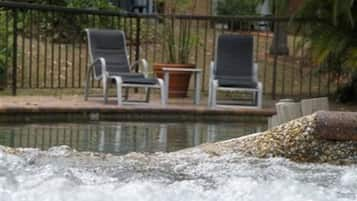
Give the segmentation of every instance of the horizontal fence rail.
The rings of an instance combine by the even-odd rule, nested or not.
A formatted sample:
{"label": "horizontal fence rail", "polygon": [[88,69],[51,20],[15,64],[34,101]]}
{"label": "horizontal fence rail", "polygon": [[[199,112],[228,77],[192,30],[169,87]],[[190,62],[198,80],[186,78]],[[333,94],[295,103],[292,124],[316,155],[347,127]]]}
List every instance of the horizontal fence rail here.
{"label": "horizontal fence rail", "polygon": [[[263,90],[265,94],[282,97],[309,97],[330,95],[350,77],[341,73],[333,73],[320,66],[315,65],[311,60],[311,54],[308,46],[303,44],[305,39],[303,35],[294,34],[293,28],[298,25],[286,18],[262,17],[227,17],[175,15],[139,15],[114,11],[105,11],[86,9],[77,9],[18,3],[0,2],[0,44],[7,72],[7,82],[15,96],[17,89],[68,89],[83,88],[88,61],[88,54],[87,39],[83,29],[88,28],[111,29],[123,30],[126,35],[129,55],[131,63],[140,58],[146,58],[149,62],[152,70],[152,64],[165,62],[168,58],[165,27],[169,23],[173,23],[175,30],[175,35],[178,39],[189,32],[191,42],[190,62],[203,70],[203,91],[207,90],[209,63],[214,60],[216,39],[220,34],[245,34],[254,36],[254,61],[259,64],[259,79],[263,84]],[[279,34],[286,33],[286,45],[284,54],[271,54],[279,45],[274,39],[274,35],[278,38]],[[94,87],[100,87],[100,82],[94,82]],[[279,29],[286,29],[288,32],[279,32]],[[301,23],[304,19],[296,19]]]}

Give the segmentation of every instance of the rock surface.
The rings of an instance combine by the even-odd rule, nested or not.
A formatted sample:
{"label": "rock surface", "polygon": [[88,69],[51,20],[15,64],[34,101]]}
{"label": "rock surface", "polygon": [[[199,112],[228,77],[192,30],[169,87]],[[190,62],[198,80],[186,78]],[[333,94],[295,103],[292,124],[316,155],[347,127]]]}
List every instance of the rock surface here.
{"label": "rock surface", "polygon": [[[199,147],[208,153],[217,155],[221,155],[228,152],[241,152],[246,155],[256,157],[284,157],[299,162],[324,162],[336,164],[346,164],[357,163],[357,142],[353,140],[357,133],[354,133],[357,124],[346,124],[347,118],[353,123],[351,116],[357,116],[357,113],[343,115],[342,113],[324,112],[317,112],[315,114],[303,117],[275,127],[267,131],[247,136],[213,144],[205,144]],[[339,140],[328,138],[323,137],[333,135],[321,135],[321,132],[327,132],[327,130],[341,133],[334,133],[334,136],[340,136]],[[337,118],[346,123],[344,124],[339,124]],[[333,123],[327,123],[334,119]],[[351,131],[348,134],[347,130]]]}
{"label": "rock surface", "polygon": [[316,132],[320,137],[320,138],[332,140],[337,140],[344,141],[348,140],[357,141],[357,112],[318,112],[316,115]]}

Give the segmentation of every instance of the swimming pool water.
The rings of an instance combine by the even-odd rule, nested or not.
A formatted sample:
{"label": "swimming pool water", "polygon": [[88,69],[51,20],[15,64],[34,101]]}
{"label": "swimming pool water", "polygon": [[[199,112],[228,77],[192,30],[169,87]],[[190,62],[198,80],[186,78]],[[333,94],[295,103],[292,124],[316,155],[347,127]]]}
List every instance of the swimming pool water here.
{"label": "swimming pool water", "polygon": [[[0,201],[114,201],[119,200],[134,201],[238,201],[260,201],[264,200],[285,201],[357,201],[357,165],[339,166],[324,164],[298,164],[282,158],[259,159],[244,156],[239,153],[228,153],[222,156],[208,154],[197,148],[175,152],[171,152],[202,143],[221,140],[248,134],[264,129],[264,125],[250,124],[237,124],[173,123],[163,124],[159,123],[111,122],[94,122],[75,124],[33,124],[4,126],[0,128],[0,143],[6,146],[21,147],[38,147],[11,149],[0,145]],[[77,152],[69,147],[70,146],[80,151],[98,151],[116,154],[102,154],[91,152]],[[136,153],[138,152],[157,152],[155,153]],[[69,146],[57,146],[64,143]]]}
{"label": "swimming pool water", "polygon": [[264,130],[266,126],[264,124],[242,123],[170,123],[140,122],[91,122],[89,123],[75,123],[47,124],[31,124],[4,126],[0,126],[0,145],[15,147],[25,147],[38,148],[45,150],[53,146],[67,145],[79,151],[86,151],[101,152],[117,154],[123,154],[131,152],[171,152],[209,142],[214,142],[234,138]]}

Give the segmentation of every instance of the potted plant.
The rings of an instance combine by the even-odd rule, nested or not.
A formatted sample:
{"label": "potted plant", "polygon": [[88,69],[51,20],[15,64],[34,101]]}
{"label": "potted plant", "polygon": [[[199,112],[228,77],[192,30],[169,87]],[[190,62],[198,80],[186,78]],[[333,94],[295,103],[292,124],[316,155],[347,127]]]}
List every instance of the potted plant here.
{"label": "potted plant", "polygon": [[[194,68],[197,66],[189,62],[190,55],[192,48],[197,42],[197,37],[194,36],[190,29],[191,23],[190,21],[181,21],[179,29],[175,23],[175,16],[171,15],[171,17],[165,21],[163,21],[163,34],[161,38],[164,40],[164,51],[166,51],[168,55],[165,58],[165,63],[158,63],[154,64],[154,71],[157,77],[163,78],[162,68]],[[186,97],[190,79],[192,73],[188,72],[170,72],[169,97]],[[169,4],[169,14],[175,14],[178,7],[182,8],[187,5],[187,0],[181,0],[179,1],[174,1]]]}

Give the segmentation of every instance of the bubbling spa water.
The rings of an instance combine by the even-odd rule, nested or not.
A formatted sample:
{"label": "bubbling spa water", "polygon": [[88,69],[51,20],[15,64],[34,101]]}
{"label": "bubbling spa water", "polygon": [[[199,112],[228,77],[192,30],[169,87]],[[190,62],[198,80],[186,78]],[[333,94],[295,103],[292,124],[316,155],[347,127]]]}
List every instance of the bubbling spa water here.
{"label": "bubbling spa water", "polygon": [[315,200],[320,201],[357,200],[357,166],[336,166],[324,164],[297,164],[281,158],[261,159],[244,157],[238,154],[229,154],[222,156],[214,156],[207,154],[196,148],[179,152],[147,154],[132,153],[122,156],[114,156],[109,154],[85,153],[77,152],[65,146],[51,148],[47,151],[41,151],[37,149],[13,149],[0,147],[0,201],[88,201],[141,200],[170,201],[204,200],[237,201],[286,200],[297,201]]}

